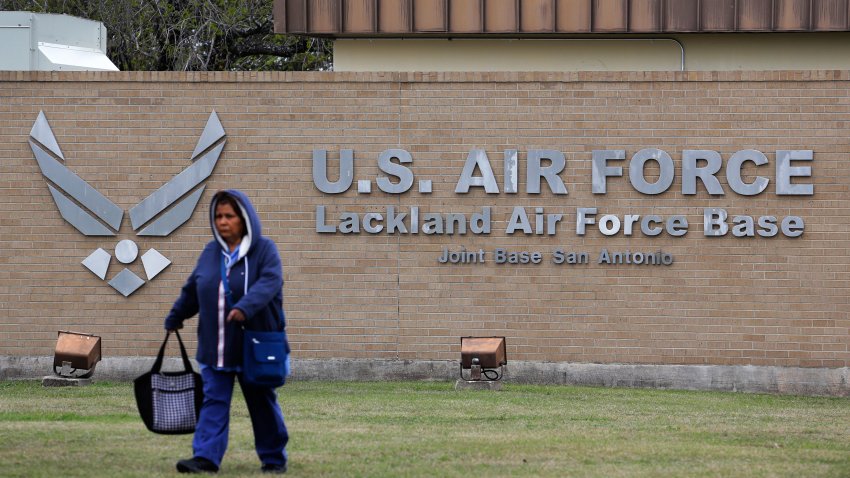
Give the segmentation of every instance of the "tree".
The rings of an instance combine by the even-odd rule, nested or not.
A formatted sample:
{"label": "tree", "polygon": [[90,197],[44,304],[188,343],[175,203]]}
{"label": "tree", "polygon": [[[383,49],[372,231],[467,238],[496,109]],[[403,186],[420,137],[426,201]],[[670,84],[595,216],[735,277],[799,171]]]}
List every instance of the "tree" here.
{"label": "tree", "polygon": [[19,10],[40,13],[61,13],[103,22],[108,31],[107,55],[120,70],[189,71],[249,70],[270,71],[329,70],[332,66],[331,44],[329,40],[273,34],[272,0],[0,0],[0,10]]}

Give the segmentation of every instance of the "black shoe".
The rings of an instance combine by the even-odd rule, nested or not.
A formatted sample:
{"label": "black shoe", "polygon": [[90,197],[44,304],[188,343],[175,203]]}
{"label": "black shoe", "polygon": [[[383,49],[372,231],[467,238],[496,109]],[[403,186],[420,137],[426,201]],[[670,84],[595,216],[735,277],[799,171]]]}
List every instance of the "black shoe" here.
{"label": "black shoe", "polygon": [[181,473],[216,473],[220,469],[214,463],[207,459],[202,457],[193,457],[195,458],[181,460],[176,464],[177,471]]}
{"label": "black shoe", "polygon": [[278,474],[282,474],[286,473],[287,469],[287,465],[285,464],[264,464],[261,466],[261,470],[263,473]]}

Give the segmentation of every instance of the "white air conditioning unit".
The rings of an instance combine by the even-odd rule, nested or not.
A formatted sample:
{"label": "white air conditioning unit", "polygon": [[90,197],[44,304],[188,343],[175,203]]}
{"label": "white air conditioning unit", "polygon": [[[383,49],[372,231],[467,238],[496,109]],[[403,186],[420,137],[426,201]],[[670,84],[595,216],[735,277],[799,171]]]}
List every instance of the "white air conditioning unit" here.
{"label": "white air conditioning unit", "polygon": [[40,14],[16,11],[2,11],[0,15],[0,44],[5,52],[0,57],[0,70],[25,71],[119,71],[105,54],[107,42],[106,29],[102,23],[72,16],[55,14]]}

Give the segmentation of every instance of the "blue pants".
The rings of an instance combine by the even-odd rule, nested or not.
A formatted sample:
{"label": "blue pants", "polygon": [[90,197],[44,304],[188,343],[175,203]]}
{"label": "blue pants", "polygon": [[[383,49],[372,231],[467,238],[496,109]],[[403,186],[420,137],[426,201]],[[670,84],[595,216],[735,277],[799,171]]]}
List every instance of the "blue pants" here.
{"label": "blue pants", "polygon": [[244,382],[240,373],[229,371],[218,371],[208,366],[200,366],[204,383],[203,387],[205,396],[193,440],[194,456],[205,458],[220,466],[228,444],[229,416],[234,384],[234,378],[238,377],[251,419],[255,441],[255,447],[261,463],[273,465],[286,464],[287,456],[285,449],[288,441],[288,434],[277,399],[276,391],[271,388],[253,386]]}

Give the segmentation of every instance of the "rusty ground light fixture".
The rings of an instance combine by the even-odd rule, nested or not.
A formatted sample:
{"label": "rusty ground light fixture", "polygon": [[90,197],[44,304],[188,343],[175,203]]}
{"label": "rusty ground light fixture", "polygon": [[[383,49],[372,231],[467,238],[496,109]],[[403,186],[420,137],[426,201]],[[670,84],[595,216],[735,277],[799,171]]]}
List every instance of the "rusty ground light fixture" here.
{"label": "rusty ground light fixture", "polygon": [[[505,337],[461,337],[461,352],[460,375],[461,379],[468,382],[487,381],[497,381],[501,379],[507,362]],[[465,375],[464,370],[470,371]]]}
{"label": "rusty ground light fixture", "polygon": [[69,378],[88,378],[93,375],[96,365],[101,359],[101,337],[93,335],[66,331],[59,331],[55,349],[53,366],[54,372],[57,376]]}

